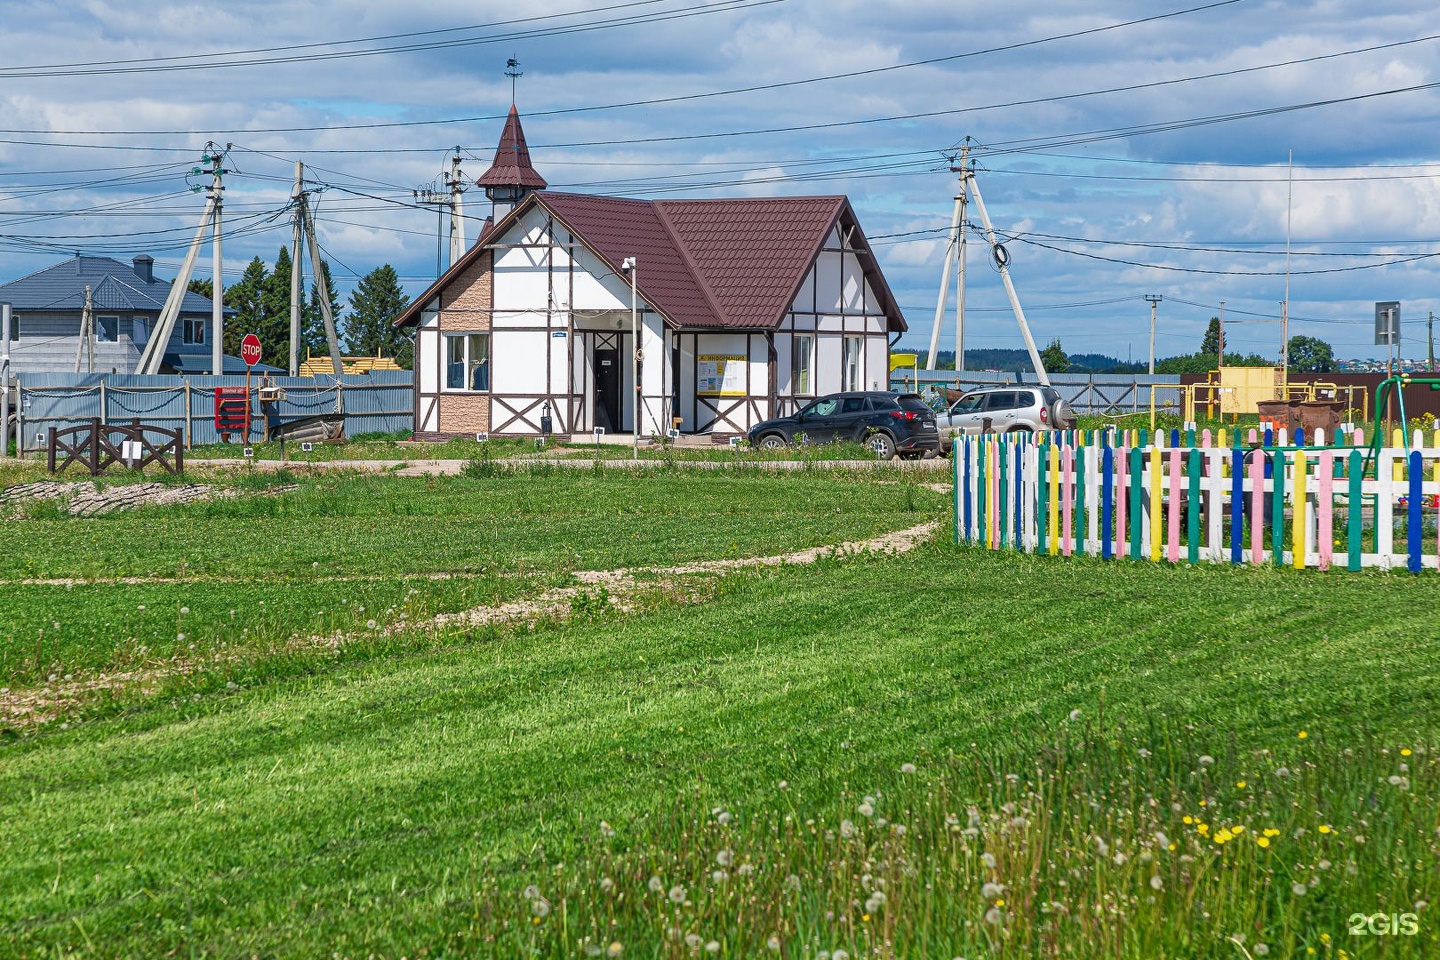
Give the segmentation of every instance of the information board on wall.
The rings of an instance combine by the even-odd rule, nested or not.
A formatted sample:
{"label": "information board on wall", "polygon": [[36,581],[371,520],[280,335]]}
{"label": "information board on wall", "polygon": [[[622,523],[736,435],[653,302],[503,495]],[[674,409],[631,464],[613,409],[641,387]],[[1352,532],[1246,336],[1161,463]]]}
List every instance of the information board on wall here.
{"label": "information board on wall", "polygon": [[745,396],[747,392],[745,379],[746,369],[746,357],[739,355],[702,355],[697,357],[698,363],[696,394],[703,396]]}

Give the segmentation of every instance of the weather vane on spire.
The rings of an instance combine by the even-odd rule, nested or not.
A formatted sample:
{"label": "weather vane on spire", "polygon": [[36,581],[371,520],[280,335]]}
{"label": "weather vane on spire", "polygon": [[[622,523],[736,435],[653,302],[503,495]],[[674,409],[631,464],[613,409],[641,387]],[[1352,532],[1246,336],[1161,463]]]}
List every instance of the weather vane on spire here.
{"label": "weather vane on spire", "polygon": [[507,59],[505,75],[512,79],[512,105],[515,101],[516,89],[516,81],[519,77],[523,76],[523,72],[519,70],[520,63],[517,58],[512,57]]}

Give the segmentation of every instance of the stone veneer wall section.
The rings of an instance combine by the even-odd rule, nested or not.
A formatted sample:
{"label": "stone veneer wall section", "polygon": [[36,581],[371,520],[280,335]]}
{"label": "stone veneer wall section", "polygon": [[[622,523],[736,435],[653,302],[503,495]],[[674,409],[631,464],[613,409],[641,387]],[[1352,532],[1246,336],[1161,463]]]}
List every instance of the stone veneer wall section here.
{"label": "stone veneer wall section", "polygon": [[493,304],[493,252],[486,251],[472,264],[452,280],[440,294],[439,326],[441,330],[453,332],[490,330],[491,324],[491,312]]}
{"label": "stone veneer wall section", "polygon": [[480,394],[446,394],[441,398],[439,414],[439,431],[443,434],[471,434],[490,431],[490,399],[488,395]]}

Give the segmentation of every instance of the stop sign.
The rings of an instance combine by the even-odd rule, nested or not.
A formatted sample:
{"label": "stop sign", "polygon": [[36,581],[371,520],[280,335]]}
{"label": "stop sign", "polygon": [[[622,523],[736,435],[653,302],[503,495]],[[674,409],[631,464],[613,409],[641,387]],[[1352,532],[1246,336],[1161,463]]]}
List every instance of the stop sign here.
{"label": "stop sign", "polygon": [[254,334],[248,334],[242,339],[240,352],[242,360],[251,368],[260,361],[262,354],[262,347],[259,338]]}

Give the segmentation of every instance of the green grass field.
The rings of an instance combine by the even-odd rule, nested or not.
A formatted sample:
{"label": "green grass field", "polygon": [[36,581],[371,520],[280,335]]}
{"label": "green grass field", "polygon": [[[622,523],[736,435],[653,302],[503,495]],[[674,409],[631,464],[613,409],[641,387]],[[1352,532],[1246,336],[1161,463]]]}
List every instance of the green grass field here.
{"label": "green grass field", "polygon": [[[945,494],[848,475],[653,474],[618,477],[542,472],[453,479],[316,478],[292,494],[82,520],[53,518],[0,523],[9,577],[173,577],[164,584],[0,585],[5,684],[16,690],[134,664],[134,644],[170,644],[152,655],[213,664],[139,689],[97,695],[41,728],[13,726],[0,748],[0,956],[200,956],[1081,957],[1432,956],[1440,949],[1433,913],[1440,851],[1436,587],[1433,577],[1304,574],[1274,569],[1185,568],[992,554],[937,541],[900,556],[849,556],[725,575],[697,593],[659,580],[628,613],[576,594],[566,615],[504,625],[387,630],[365,643],[363,619],[409,601],[410,620],[574,583],[576,571],[777,553],[945,519]],[[363,640],[320,654],[286,647],[285,638],[311,631],[309,596],[330,611],[322,629],[358,632]],[[1415,933],[1353,931],[1352,915],[1414,915]],[[35,668],[32,628],[57,617],[60,637]],[[246,623],[236,635],[223,597],[247,590]]]}

